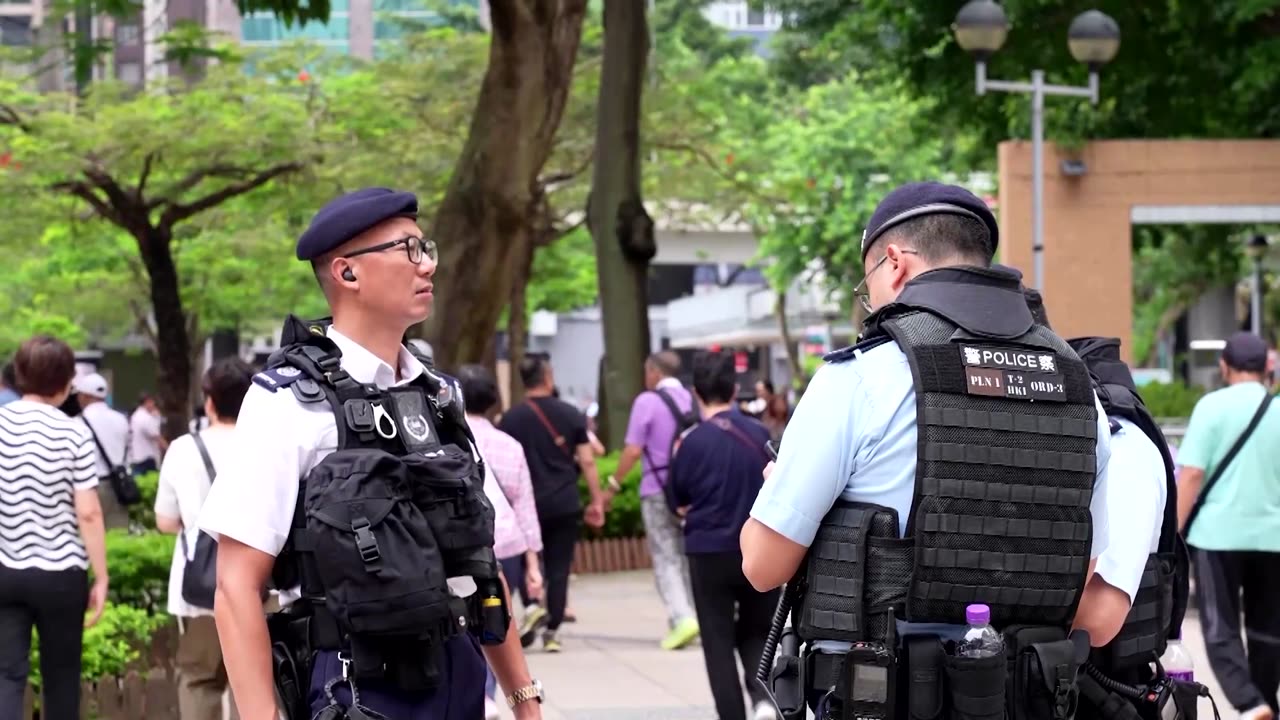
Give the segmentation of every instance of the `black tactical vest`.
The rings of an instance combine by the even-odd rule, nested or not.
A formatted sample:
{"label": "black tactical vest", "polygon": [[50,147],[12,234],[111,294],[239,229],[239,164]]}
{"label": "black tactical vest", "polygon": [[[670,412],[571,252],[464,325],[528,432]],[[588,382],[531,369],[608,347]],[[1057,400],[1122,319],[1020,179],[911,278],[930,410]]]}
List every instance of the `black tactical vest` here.
{"label": "black tactical vest", "polygon": [[[1157,551],[1149,555],[1138,591],[1122,629],[1110,644],[1094,652],[1092,662],[1110,676],[1125,676],[1131,670],[1145,672],[1147,665],[1163,654],[1169,638],[1178,636],[1186,609],[1189,592],[1189,561],[1186,546],[1177,530],[1177,490],[1173,463],[1166,439],[1139,396],[1128,367],[1119,357],[1120,339],[1090,337],[1070,340],[1070,344],[1087,364],[1094,380],[1097,394],[1108,416],[1123,418],[1135,424],[1155,446],[1161,455],[1166,482],[1166,500]],[[1112,482],[1125,482],[1126,478],[1114,477]],[[1120,428],[1113,420],[1112,433]]]}
{"label": "black tactical vest", "polygon": [[[277,392],[289,389],[303,404],[324,403],[335,414],[338,444],[301,482],[291,531],[272,571],[275,588],[301,587],[300,607],[312,613],[310,639],[315,648],[346,651],[358,676],[385,677],[408,691],[434,687],[440,675],[437,665],[445,639],[468,630],[488,644],[504,640],[508,618],[493,548],[494,512],[483,490],[484,469],[466,420],[458,383],[429,370],[414,382],[385,390],[357,382],[340,367],[341,352],[325,334],[326,321],[305,324],[290,315],[280,345],[254,382]],[[451,596],[445,578],[471,576],[479,589],[466,600]]]}
{"label": "black tactical vest", "polygon": [[[908,357],[917,396],[918,453],[915,494],[907,527],[914,558],[903,589],[905,604],[896,617],[914,622],[963,624],[968,604],[987,603],[994,627],[1016,624],[1069,627],[1081,594],[1090,557],[1092,527],[1089,509],[1096,472],[1097,413],[1088,370],[1067,343],[1042,326],[1033,325],[1015,278],[976,268],[945,268],[913,278],[897,300],[870,317],[864,346],[894,340]],[[824,593],[834,605],[851,587],[846,578],[811,578],[807,608]],[[858,632],[831,634],[824,615],[801,618],[806,634],[834,639],[860,639]],[[868,561],[858,575],[863,582],[876,563]],[[885,587],[858,588],[863,592],[886,596]]]}

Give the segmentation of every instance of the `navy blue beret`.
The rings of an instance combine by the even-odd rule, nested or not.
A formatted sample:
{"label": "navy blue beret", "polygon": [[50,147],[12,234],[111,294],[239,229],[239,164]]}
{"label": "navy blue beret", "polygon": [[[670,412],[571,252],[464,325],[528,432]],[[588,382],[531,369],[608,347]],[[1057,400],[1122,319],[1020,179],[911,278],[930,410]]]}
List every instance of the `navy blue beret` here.
{"label": "navy blue beret", "polygon": [[339,197],[329,202],[316,213],[307,229],[298,239],[296,253],[298,260],[311,260],[330,251],[370,228],[391,218],[402,217],[416,218],[418,213],[418,201],[413,193],[396,191],[388,188],[375,187],[358,190]]}
{"label": "navy blue beret", "polygon": [[873,213],[862,239],[861,252],[864,260],[871,244],[888,230],[908,220],[927,215],[938,214],[954,214],[967,216],[980,221],[988,228],[990,240],[990,250],[993,254],[998,244],[998,227],[995,218],[985,202],[969,191],[961,187],[934,182],[919,182],[902,185],[894,190],[882,200]]}

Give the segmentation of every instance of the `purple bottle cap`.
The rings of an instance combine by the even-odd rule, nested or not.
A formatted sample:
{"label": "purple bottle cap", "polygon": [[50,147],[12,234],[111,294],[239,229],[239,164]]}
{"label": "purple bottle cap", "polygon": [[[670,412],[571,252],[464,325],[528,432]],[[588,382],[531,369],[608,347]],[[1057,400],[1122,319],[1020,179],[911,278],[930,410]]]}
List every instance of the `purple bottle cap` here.
{"label": "purple bottle cap", "polygon": [[988,606],[984,604],[972,604],[967,606],[966,611],[966,620],[969,625],[985,625],[989,623],[990,617],[990,610]]}

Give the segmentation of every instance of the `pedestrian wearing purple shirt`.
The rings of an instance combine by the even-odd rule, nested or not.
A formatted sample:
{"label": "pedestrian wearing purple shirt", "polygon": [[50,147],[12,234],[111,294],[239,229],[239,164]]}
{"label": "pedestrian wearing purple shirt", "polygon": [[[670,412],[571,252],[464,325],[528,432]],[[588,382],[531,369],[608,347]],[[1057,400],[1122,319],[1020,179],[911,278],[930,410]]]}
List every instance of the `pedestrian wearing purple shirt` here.
{"label": "pedestrian wearing purple shirt", "polygon": [[653,562],[657,589],[668,614],[669,632],[660,645],[669,650],[684,647],[699,635],[699,627],[691,601],[692,593],[680,519],[669,510],[664,492],[673,441],[681,431],[697,422],[698,410],[691,393],[677,379],[680,369],[680,358],[674,352],[664,351],[650,356],[645,363],[645,390],[634,400],[623,449],[615,475],[608,479],[611,490],[616,493],[619,487],[616,477],[625,477],[643,457],[643,466],[640,490],[642,517]]}

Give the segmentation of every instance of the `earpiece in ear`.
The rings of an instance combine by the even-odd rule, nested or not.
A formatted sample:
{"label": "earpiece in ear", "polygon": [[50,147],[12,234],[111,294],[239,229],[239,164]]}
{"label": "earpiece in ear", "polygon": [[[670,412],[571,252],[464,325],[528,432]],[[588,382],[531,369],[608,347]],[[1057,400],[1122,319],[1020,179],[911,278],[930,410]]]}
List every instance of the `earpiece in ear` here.
{"label": "earpiece in ear", "polygon": [[355,281],[356,278],[350,267],[343,269],[342,278],[347,281]]}

